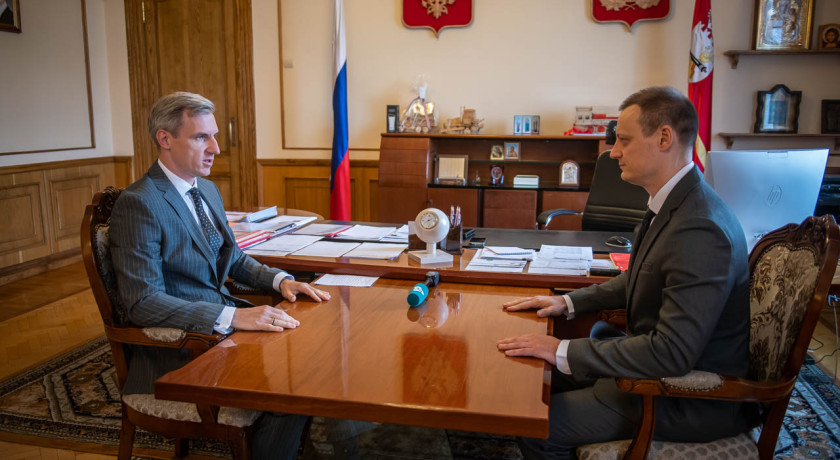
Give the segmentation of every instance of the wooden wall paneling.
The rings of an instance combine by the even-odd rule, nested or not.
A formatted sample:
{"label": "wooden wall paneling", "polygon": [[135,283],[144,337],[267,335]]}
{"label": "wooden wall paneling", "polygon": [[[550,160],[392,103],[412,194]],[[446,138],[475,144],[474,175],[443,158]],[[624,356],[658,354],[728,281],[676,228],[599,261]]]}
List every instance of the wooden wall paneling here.
{"label": "wooden wall paneling", "polygon": [[[550,209],[568,209],[578,211],[583,211],[586,202],[588,198],[588,192],[574,191],[542,191],[542,203],[539,211],[540,213]],[[581,216],[571,215],[556,216],[550,221],[549,229],[554,230],[581,230]]]}
{"label": "wooden wall paneling", "polygon": [[537,203],[537,190],[496,190],[488,189],[483,191],[483,226],[494,228],[510,228],[531,229],[535,228]]}
{"label": "wooden wall paneling", "polygon": [[0,175],[0,215],[15,217],[8,218],[4,225],[4,231],[0,233],[0,267],[6,267],[49,255],[51,252],[44,176],[43,171],[32,171],[4,175]]}
{"label": "wooden wall paneling", "polygon": [[[471,227],[480,226],[479,219],[479,190],[474,188],[470,189],[444,188],[429,188],[428,191],[429,206],[439,209],[448,215],[452,206],[460,206],[461,210],[462,225]],[[416,209],[415,214],[421,210]]]}
{"label": "wooden wall paneling", "polygon": [[79,248],[79,230],[85,208],[91,201],[94,194],[108,185],[114,184],[114,164],[91,164],[76,167],[54,168],[46,171],[46,190],[49,196],[48,207],[52,231],[53,253]]}
{"label": "wooden wall paneling", "polygon": [[[326,160],[260,160],[263,195],[261,204],[265,206],[275,205],[307,210],[329,218],[329,186],[330,162]],[[351,216],[352,220],[368,221],[373,218],[370,207],[372,202],[378,204],[378,174],[375,160],[351,162],[350,172],[351,200]],[[377,194],[376,198],[371,197],[372,191]]]}
{"label": "wooden wall paneling", "polygon": [[125,156],[114,157],[114,185],[119,188],[124,188],[126,187],[135,181],[135,177],[133,169],[133,157]]}

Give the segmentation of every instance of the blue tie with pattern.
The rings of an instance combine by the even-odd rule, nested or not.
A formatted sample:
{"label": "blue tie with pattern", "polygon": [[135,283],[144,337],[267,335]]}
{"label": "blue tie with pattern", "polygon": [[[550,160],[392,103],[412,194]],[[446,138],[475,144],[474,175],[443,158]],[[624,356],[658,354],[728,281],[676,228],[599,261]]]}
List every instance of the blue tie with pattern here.
{"label": "blue tie with pattern", "polygon": [[198,218],[202,228],[214,254],[217,254],[222,243],[221,238],[218,231],[215,227],[204,209],[198,189],[194,187],[188,191],[193,201]]}

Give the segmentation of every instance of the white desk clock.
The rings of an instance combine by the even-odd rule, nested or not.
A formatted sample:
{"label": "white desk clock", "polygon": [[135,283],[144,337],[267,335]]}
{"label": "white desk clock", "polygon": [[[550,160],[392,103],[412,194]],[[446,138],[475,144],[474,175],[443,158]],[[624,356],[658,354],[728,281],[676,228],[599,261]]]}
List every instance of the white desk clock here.
{"label": "white desk clock", "polygon": [[437,250],[437,244],[445,238],[450,228],[450,224],[448,218],[445,213],[438,209],[434,208],[427,208],[420,212],[415,219],[415,230],[417,235],[426,245],[426,251],[411,251],[407,254],[410,259],[418,262],[422,265],[427,264],[432,264],[449,262],[453,263],[453,256],[445,252]]}

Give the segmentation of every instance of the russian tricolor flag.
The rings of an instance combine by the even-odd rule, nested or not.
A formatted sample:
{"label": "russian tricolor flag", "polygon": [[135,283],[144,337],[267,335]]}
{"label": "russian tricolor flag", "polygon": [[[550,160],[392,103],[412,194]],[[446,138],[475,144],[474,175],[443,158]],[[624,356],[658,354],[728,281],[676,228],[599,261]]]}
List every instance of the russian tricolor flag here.
{"label": "russian tricolor flag", "polygon": [[334,130],[332,149],[332,158],[330,184],[330,219],[337,220],[351,220],[350,196],[348,123],[347,114],[346,52],[343,0],[335,0],[335,38],[334,42],[335,54],[335,80],[333,92]]}

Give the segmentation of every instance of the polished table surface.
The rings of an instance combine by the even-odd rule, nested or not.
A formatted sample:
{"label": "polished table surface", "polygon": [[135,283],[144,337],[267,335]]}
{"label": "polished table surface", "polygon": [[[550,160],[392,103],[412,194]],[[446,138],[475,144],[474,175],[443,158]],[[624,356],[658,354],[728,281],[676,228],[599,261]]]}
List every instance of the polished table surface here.
{"label": "polished table surface", "polygon": [[262,410],[514,435],[548,437],[548,406],[549,368],[543,360],[507,357],[496,349],[497,339],[527,333],[546,334],[551,325],[548,319],[536,317],[534,312],[505,313],[501,308],[502,302],[522,296],[548,294],[544,288],[506,287],[443,283],[430,293],[430,299],[418,308],[409,308],[405,299],[413,283],[405,280],[379,279],[372,288],[326,287],[333,298],[323,304],[305,300],[283,305],[301,324],[298,328],[280,333],[237,332],[184,367],[167,374],[155,382],[155,393],[158,398]]}
{"label": "polished table surface", "polygon": [[[527,272],[527,267],[522,273],[508,273],[464,270],[477,251],[472,249],[465,249],[462,255],[454,255],[452,263],[424,265],[409,259],[405,251],[395,259],[387,260],[362,259],[341,257],[329,258],[323,257],[254,255],[256,259],[268,265],[292,271],[361,275],[414,280],[422,280],[428,270],[439,271],[442,281],[464,283],[555,288],[570,290],[604,282],[609,277],[535,274]],[[632,240],[632,233],[533,230],[476,228],[476,237],[485,237],[489,246],[515,246],[538,249],[543,244],[574,246],[591,246],[595,249],[608,250],[601,242],[613,234],[626,236]],[[342,223],[380,226],[393,224],[358,222],[326,221],[324,223]],[[623,249],[612,248],[613,252],[630,252]],[[607,257],[605,253],[596,257]]]}

